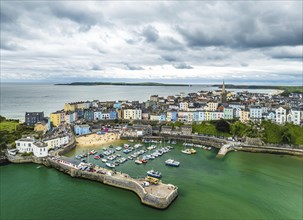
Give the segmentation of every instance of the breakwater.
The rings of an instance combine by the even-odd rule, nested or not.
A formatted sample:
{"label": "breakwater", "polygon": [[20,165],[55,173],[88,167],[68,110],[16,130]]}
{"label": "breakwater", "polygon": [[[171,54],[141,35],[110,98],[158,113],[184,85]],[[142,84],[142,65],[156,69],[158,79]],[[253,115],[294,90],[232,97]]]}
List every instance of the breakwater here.
{"label": "breakwater", "polygon": [[[177,187],[170,184],[165,184],[160,182],[158,185],[151,185],[146,188],[142,186],[144,179],[134,179],[130,177],[126,174],[116,172],[102,168],[103,173],[92,172],[79,170],[72,167],[59,162],[55,157],[42,158],[38,158],[34,156],[30,156],[24,157],[7,155],[9,161],[13,163],[33,163],[42,164],[48,167],[52,167],[58,170],[71,176],[90,180],[100,182],[112,186],[132,191],[137,194],[140,199],[142,204],[154,207],[154,208],[163,209],[167,208],[178,195]],[[72,148],[72,145],[69,146]]]}
{"label": "breakwater", "polygon": [[167,208],[178,195],[177,187],[170,184],[164,184],[160,182],[159,185],[150,185],[153,189],[153,193],[148,192],[146,188],[141,185],[145,180],[140,180],[134,179],[125,174],[105,169],[101,169],[106,172],[104,174],[93,172],[84,171],[72,168],[70,166],[60,163],[55,160],[48,158],[47,165],[52,167],[73,177],[77,177],[99,182],[116,187],[132,191],[136,193],[140,199],[142,204],[154,207],[154,208],[163,209]]}
{"label": "breakwater", "polygon": [[298,156],[303,156],[303,149],[293,149],[283,148],[264,146],[257,146],[245,145],[241,145],[243,146],[235,147],[234,146],[234,150],[257,153],[267,153],[278,154],[282,154]]}

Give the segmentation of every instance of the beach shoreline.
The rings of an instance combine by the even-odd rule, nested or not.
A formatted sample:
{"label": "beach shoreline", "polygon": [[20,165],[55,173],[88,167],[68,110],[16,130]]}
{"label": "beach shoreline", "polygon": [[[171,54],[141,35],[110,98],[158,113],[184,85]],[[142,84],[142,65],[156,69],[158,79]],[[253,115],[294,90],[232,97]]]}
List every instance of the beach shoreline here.
{"label": "beach shoreline", "polygon": [[103,144],[109,144],[120,139],[120,133],[108,133],[110,132],[102,134],[92,133],[85,135],[77,137],[76,136],[76,141],[78,146],[89,147],[93,146],[93,147],[105,145]]}

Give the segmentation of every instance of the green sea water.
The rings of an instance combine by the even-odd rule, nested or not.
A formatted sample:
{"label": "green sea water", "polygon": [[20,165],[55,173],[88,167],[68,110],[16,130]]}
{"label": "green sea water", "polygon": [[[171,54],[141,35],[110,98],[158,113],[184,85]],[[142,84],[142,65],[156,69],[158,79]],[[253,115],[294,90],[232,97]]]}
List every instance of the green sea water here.
{"label": "green sea water", "polygon": [[[302,219],[303,183],[302,179],[303,171],[303,158],[266,154],[258,154],[239,152],[232,152],[222,159],[216,158],[216,150],[208,151],[199,148],[196,155],[185,155],[180,152],[183,147],[175,144],[175,149],[170,152],[143,165],[136,165],[133,161],[129,161],[115,169],[127,173],[134,177],[140,177],[145,176],[147,170],[152,169],[163,172],[162,182],[171,183],[179,187],[179,195],[167,210],[158,210],[141,204],[139,199],[135,193],[83,179],[73,178],[54,169],[34,164],[12,164],[0,167],[1,207],[0,213],[1,219]],[[182,162],[179,168],[165,166],[164,161],[169,158]],[[67,155],[71,157],[88,149],[78,147]],[[103,166],[101,161],[94,160],[91,156],[90,161]],[[101,152],[101,149],[94,148]]]}

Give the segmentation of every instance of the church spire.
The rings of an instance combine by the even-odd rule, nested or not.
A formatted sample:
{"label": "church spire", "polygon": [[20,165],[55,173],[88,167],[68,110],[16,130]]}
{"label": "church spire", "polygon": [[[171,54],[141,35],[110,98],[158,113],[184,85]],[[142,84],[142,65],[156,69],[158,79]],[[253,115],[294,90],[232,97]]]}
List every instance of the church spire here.
{"label": "church spire", "polygon": [[222,90],[222,94],[225,94],[225,84],[223,79]]}
{"label": "church spire", "polygon": [[223,82],[222,86],[221,99],[221,103],[226,103],[227,101],[227,92],[226,94],[224,79]]}

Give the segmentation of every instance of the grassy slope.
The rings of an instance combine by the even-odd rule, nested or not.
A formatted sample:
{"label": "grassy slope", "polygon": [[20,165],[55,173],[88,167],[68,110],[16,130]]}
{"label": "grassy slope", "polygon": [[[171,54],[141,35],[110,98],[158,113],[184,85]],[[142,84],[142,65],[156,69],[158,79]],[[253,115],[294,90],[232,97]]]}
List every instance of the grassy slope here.
{"label": "grassy slope", "polygon": [[4,131],[13,132],[15,131],[17,126],[20,123],[13,121],[3,121],[5,122],[0,122],[0,131]]}

